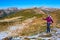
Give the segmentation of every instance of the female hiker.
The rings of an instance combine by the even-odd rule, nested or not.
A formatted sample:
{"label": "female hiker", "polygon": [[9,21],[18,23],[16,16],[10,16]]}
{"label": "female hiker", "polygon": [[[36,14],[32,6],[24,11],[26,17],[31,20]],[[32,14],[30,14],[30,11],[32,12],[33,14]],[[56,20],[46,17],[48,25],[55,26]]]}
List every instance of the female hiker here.
{"label": "female hiker", "polygon": [[50,24],[54,23],[53,22],[53,21],[50,15],[49,14],[46,18],[42,18],[47,21],[47,33],[51,32],[50,31]]}

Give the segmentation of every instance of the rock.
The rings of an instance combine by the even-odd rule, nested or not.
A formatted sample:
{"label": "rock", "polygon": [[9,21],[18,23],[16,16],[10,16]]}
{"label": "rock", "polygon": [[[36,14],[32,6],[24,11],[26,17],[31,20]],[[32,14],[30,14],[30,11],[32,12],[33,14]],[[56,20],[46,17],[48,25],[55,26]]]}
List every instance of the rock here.
{"label": "rock", "polygon": [[9,38],[7,37],[5,38],[1,39],[3,40],[9,40]]}

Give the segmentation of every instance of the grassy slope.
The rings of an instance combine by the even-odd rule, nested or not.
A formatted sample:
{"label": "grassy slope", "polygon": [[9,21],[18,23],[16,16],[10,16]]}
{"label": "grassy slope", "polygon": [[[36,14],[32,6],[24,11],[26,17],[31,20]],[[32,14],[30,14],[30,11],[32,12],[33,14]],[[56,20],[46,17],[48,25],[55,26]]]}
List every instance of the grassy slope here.
{"label": "grassy slope", "polygon": [[52,11],[51,16],[52,16],[54,21],[54,25],[57,25],[57,27],[59,23],[60,25],[60,10],[58,10],[53,12]]}
{"label": "grassy slope", "polygon": [[42,15],[40,14],[36,14],[36,12],[32,9],[24,9],[26,10],[22,10],[14,14],[9,15],[11,16],[7,16],[4,18],[10,18],[19,16],[23,16],[27,18],[30,18],[34,16],[40,17]]}
{"label": "grassy slope", "polygon": [[59,20],[60,23],[60,10],[58,10],[52,13],[56,14],[57,20],[57,24]]}
{"label": "grassy slope", "polygon": [[[12,14],[8,16],[4,17],[4,19],[5,19],[9,18],[7,19],[20,16],[23,16],[19,22],[23,22],[22,21],[27,19],[30,18],[34,17],[35,16],[38,18],[42,17],[42,14],[36,14],[34,10],[32,9],[24,9],[26,10],[22,10],[14,14]],[[0,31],[5,29],[3,27],[5,26],[7,29],[8,23],[4,22],[2,23],[0,23],[0,29],[1,27]],[[15,22],[13,23],[14,22],[10,22],[9,25],[11,24],[15,24]]]}

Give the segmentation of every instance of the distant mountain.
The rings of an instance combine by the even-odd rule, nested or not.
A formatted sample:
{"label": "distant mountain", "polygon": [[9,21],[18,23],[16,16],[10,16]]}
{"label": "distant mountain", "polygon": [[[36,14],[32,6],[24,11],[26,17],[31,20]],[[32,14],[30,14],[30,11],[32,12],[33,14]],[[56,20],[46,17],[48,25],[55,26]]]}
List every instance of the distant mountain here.
{"label": "distant mountain", "polygon": [[0,9],[0,18],[4,17],[17,12],[18,11],[20,10],[17,8],[8,8],[6,9]]}
{"label": "distant mountain", "polygon": [[41,10],[46,13],[50,13],[54,11],[59,10],[58,8],[52,8],[44,7],[40,7]]}
{"label": "distant mountain", "polygon": [[58,8],[51,8],[45,7],[41,7],[39,8],[43,10],[52,11],[50,12],[58,10]]}

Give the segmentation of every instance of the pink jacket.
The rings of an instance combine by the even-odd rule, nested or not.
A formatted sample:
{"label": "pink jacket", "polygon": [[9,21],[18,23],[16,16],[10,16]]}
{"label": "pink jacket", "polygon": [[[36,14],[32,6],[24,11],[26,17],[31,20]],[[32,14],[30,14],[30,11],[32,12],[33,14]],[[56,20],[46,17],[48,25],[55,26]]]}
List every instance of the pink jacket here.
{"label": "pink jacket", "polygon": [[50,16],[48,17],[45,19],[43,19],[47,21],[48,24],[48,22],[52,22],[53,24],[53,21],[51,17]]}

